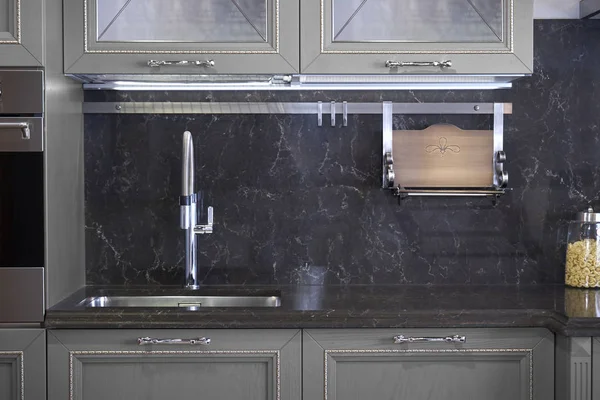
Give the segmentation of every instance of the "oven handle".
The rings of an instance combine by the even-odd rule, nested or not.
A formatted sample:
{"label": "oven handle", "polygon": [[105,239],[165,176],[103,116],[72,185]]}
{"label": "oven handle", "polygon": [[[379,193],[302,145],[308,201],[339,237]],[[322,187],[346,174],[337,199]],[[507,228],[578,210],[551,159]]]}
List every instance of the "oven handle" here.
{"label": "oven handle", "polygon": [[29,140],[31,136],[30,124],[27,122],[0,122],[0,129],[20,129],[22,133],[22,139],[25,140]]}

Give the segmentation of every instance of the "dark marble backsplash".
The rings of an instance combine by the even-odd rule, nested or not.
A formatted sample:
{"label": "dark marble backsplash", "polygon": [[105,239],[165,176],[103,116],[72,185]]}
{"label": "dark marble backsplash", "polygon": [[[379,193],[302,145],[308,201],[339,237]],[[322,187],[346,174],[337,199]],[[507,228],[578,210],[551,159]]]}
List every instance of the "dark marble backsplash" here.
{"label": "dark marble backsplash", "polygon": [[[488,199],[464,198],[412,198],[399,204],[391,194],[381,189],[381,116],[350,116],[348,127],[330,127],[328,117],[320,128],[314,115],[85,115],[86,268],[88,284],[180,284],[183,280],[183,233],[179,228],[182,132],[190,129],[195,139],[197,187],[204,191],[206,205],[215,206],[215,233],[199,238],[199,266],[205,283],[421,284],[562,283],[566,225],[575,213],[589,204],[600,205],[600,21],[543,21],[535,22],[535,76],[518,81],[511,90],[490,91],[398,92],[197,92],[150,93],[138,92],[86,92],[86,101],[120,100],[195,101],[416,101],[509,101],[514,103],[514,115],[506,117],[505,146],[511,191],[494,206]],[[436,122],[451,122],[465,129],[490,129],[492,121],[488,116],[394,116],[394,128],[421,129]]]}

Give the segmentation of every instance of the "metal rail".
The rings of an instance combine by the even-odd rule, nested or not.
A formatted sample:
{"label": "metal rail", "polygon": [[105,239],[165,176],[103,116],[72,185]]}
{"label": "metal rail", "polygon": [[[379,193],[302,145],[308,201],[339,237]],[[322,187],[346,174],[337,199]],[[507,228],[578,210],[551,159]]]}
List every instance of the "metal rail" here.
{"label": "metal rail", "polygon": [[[349,114],[383,114],[383,103],[316,102],[84,102],[83,107],[83,114],[318,114],[342,114],[345,118]],[[494,114],[494,103],[393,103],[393,114]],[[512,114],[512,103],[503,103],[504,114]]]}

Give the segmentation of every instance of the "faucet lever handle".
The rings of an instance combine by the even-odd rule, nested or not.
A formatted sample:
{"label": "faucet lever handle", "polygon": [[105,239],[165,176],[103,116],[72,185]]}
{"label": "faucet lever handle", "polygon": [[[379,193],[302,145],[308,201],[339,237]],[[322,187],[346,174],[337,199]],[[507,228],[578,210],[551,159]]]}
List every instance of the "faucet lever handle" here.
{"label": "faucet lever handle", "polygon": [[207,210],[207,224],[209,225],[213,225],[213,207],[211,206],[209,206]]}
{"label": "faucet lever handle", "polygon": [[205,224],[196,225],[194,228],[194,233],[197,234],[209,234],[213,233],[213,208],[214,207],[210,206],[207,209],[207,223]]}

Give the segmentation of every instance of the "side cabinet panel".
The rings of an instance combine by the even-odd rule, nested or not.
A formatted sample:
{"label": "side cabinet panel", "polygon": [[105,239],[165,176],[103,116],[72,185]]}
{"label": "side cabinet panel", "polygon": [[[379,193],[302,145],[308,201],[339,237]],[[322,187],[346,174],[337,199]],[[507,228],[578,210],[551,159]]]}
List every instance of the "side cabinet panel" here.
{"label": "side cabinet panel", "polygon": [[[49,360],[55,368],[50,371],[49,390],[49,400],[94,400],[115,399],[164,400],[176,394],[177,399],[236,399],[269,400],[289,399],[300,400],[301,392],[301,332],[288,330],[260,331],[228,330],[204,331],[171,330],[167,331],[120,331],[54,331],[49,334]],[[188,338],[211,337],[211,345],[137,345],[137,337],[170,338]]]}
{"label": "side cabinet panel", "polygon": [[394,344],[393,337],[399,334],[414,337],[446,337],[455,334],[440,330],[405,330],[401,332],[384,329],[371,330],[309,330],[304,332],[303,340],[304,370],[304,400],[356,400],[368,398],[385,399],[437,399],[452,400],[475,399],[498,400],[510,399],[521,400],[545,400],[554,398],[553,383],[554,340],[552,334],[545,330],[506,329],[502,330],[466,329],[455,332],[467,337],[466,343],[416,343]]}
{"label": "side cabinet panel", "polygon": [[556,398],[567,400],[592,400],[592,345],[595,339],[588,337],[571,337],[557,336],[556,341],[556,349],[555,353],[556,359],[555,365],[556,387]]}
{"label": "side cabinet panel", "polygon": [[591,391],[593,400],[600,400],[600,338],[594,337],[596,338],[591,338],[592,348],[592,358],[591,362],[593,366],[591,375]]}
{"label": "side cabinet panel", "polygon": [[44,329],[0,329],[0,400],[38,400],[46,398],[46,340]]}

